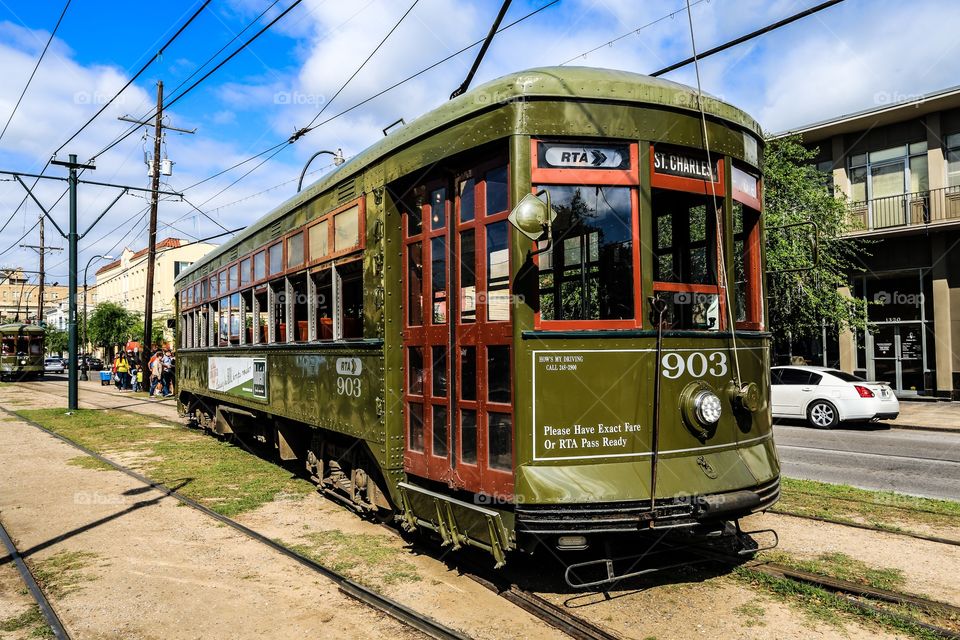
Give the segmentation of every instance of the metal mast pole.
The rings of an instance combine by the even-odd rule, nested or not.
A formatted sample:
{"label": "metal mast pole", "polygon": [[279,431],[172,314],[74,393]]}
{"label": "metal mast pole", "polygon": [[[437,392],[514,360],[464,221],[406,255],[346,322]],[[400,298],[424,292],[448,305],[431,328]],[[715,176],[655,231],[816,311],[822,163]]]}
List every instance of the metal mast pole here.
{"label": "metal mast pole", "polygon": [[74,411],[78,409],[77,346],[77,271],[78,249],[77,212],[77,158],[76,154],[69,154],[69,231],[68,236],[69,270],[68,345],[68,365],[69,369],[68,378],[68,411]]}
{"label": "metal mast pole", "polygon": [[45,279],[44,268],[45,245],[44,236],[44,213],[41,211],[39,222],[39,293],[37,320],[37,324],[42,326],[43,320],[44,292],[45,287],[44,285]]}
{"label": "metal mast pole", "polygon": [[152,171],[152,192],[151,197],[145,298],[144,333],[143,342],[140,353],[142,366],[146,371],[152,349],[152,319],[156,248],[158,197],[160,174],[160,164],[161,144],[163,133],[162,117],[163,103],[163,82],[158,80],[157,91],[157,108],[154,129],[155,138]]}

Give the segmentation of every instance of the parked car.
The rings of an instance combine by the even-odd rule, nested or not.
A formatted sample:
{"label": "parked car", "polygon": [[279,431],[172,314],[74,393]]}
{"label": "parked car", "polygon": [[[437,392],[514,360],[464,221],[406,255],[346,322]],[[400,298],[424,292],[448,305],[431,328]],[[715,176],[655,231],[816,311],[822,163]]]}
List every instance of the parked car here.
{"label": "parked car", "polygon": [[869,382],[846,372],[825,367],[803,366],[775,366],[771,370],[771,405],[773,418],[804,418],[815,427],[827,429],[837,426],[840,422],[893,419],[899,415],[899,402],[889,385],[884,382]]}
{"label": "parked car", "polygon": [[44,362],[44,373],[64,373],[66,369],[66,364],[62,358],[56,357],[51,358],[46,358]]}
{"label": "parked car", "polygon": [[85,361],[89,370],[94,371],[99,371],[103,369],[103,361],[97,357],[91,356],[82,356],[80,360],[81,364]]}

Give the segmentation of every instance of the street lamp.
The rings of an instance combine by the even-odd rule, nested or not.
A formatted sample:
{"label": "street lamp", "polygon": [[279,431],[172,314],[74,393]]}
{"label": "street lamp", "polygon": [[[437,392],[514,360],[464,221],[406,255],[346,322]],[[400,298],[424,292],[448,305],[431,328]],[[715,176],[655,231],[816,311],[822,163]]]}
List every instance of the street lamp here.
{"label": "street lamp", "polygon": [[[113,257],[109,255],[98,255],[91,256],[84,269],[83,292],[83,319],[84,317],[83,329],[84,333],[83,338],[83,345],[84,351],[87,351],[88,343],[88,333],[87,329],[88,325],[87,304],[87,284],[88,270],[91,263],[96,259],[100,259],[113,260]],[[88,377],[87,372],[89,368],[88,360],[85,356],[80,363],[80,381],[88,381]]]}

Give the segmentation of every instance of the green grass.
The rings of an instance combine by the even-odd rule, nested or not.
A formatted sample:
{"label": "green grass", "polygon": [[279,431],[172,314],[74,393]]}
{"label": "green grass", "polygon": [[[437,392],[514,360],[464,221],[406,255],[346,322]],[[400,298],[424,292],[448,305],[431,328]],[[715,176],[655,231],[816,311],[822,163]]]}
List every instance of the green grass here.
{"label": "green grass", "polygon": [[780,500],[773,511],[790,512],[845,522],[861,523],[892,531],[912,531],[911,525],[934,527],[960,528],[960,502],[916,497],[891,492],[866,490],[843,485],[838,485],[807,480],[782,478],[782,491]]}
{"label": "green grass", "polygon": [[895,568],[878,568],[839,552],[824,553],[814,559],[800,559],[783,552],[764,552],[761,559],[778,563],[791,568],[831,577],[882,590],[895,591],[903,587],[906,581],[902,571]]}
{"label": "green grass", "polygon": [[81,584],[96,579],[83,570],[90,567],[99,556],[94,553],[79,551],[62,551],[31,566],[31,570],[38,584],[46,595],[50,597],[59,598],[83,588]]}
{"label": "green grass", "polygon": [[[316,491],[311,483],[293,476],[287,471],[242,449],[168,421],[123,411],[80,410],[68,416],[61,409],[19,410],[19,415],[39,423],[47,428],[108,457],[118,454],[132,454],[136,456],[138,470],[154,480],[167,485],[229,517],[255,509],[280,497],[302,497]],[[171,425],[170,430],[144,426],[157,423]]]}
{"label": "green grass", "polygon": [[9,617],[0,621],[0,632],[5,632],[9,633],[21,631],[29,630],[28,638],[54,638],[54,635],[43,616],[38,605],[34,604],[27,610],[20,614]]}
{"label": "green grass", "polygon": [[924,613],[911,607],[883,605],[876,611],[862,609],[849,599],[817,586],[769,575],[745,565],[735,568],[733,578],[761,590],[801,611],[811,619],[837,628],[840,634],[846,621],[855,621],[869,628],[876,627],[921,640],[941,640],[941,636],[909,620],[901,619],[898,615],[937,624],[936,620],[929,620]]}
{"label": "green grass", "polygon": [[391,545],[391,538],[383,535],[361,534],[346,534],[337,530],[331,530],[306,534],[306,542],[290,546],[296,551],[361,583],[370,586],[393,585],[404,583],[417,582],[422,579],[414,565],[405,559],[406,551]]}
{"label": "green grass", "polygon": [[96,458],[91,457],[87,455],[81,455],[68,460],[66,464],[86,469],[90,469],[108,471],[114,470],[114,468],[108,464]]}
{"label": "green grass", "polygon": [[736,607],[734,611],[742,617],[744,626],[749,627],[765,626],[766,624],[764,620],[765,610],[755,599]]}

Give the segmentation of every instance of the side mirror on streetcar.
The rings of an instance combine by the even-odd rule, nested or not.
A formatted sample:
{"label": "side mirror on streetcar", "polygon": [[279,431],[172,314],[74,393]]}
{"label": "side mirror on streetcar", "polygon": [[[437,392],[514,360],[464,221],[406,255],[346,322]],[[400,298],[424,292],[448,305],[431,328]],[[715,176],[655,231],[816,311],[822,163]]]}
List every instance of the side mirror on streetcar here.
{"label": "side mirror on streetcar", "polygon": [[[550,226],[557,216],[551,205],[549,191],[541,190],[535,195],[531,193],[525,195],[509,214],[508,219],[514,227],[533,241],[539,241],[545,234],[549,234]],[[540,195],[546,195],[546,200],[541,199]]]}

